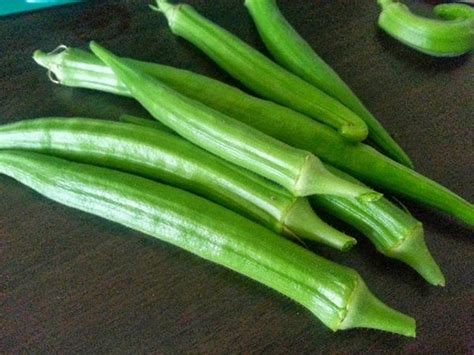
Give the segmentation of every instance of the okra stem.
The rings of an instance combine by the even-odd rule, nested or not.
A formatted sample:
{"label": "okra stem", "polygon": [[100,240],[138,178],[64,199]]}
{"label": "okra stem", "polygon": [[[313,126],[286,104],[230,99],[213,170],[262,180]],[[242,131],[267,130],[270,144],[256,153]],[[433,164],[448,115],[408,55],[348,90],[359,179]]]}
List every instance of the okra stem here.
{"label": "okra stem", "polygon": [[280,103],[301,112],[334,128],[346,138],[352,141],[360,141],[366,139],[368,132],[366,124],[360,117],[338,101],[280,66],[232,34],[201,16],[191,7],[185,4],[173,5],[164,0],[157,0],[158,11],[164,14],[173,33],[186,39],[198,47],[232,76],[263,97]]}
{"label": "okra stem", "polygon": [[403,164],[412,168],[413,166],[408,156],[388,133],[379,122],[368,110],[336,72],[326,63],[294,29],[287,21],[278,8],[275,0],[246,0],[245,5],[248,9],[255,23],[260,36],[267,48],[279,64],[300,77],[338,100],[362,118],[369,128],[369,138],[384,153]]}
{"label": "okra stem", "polygon": [[222,158],[251,171],[279,184],[296,196],[305,196],[322,193],[356,197],[370,201],[379,199],[381,195],[366,187],[351,183],[328,172],[317,157],[305,151],[294,148],[201,103],[184,96],[143,71],[137,66],[114,55],[92,41],[90,46],[93,52],[111,68],[120,80],[122,80],[136,99],[150,112],[152,116],[195,144]]}
{"label": "okra stem", "polygon": [[0,172],[13,178],[56,202],[111,220],[179,247],[207,260],[221,265],[242,274],[279,292],[307,308],[328,327],[333,330],[360,327],[374,328],[415,337],[415,321],[410,317],[395,311],[374,298],[357,272],[320,257],[225,208],[190,193],[136,176],[108,169],[65,161],[61,159],[30,152],[0,151]]}
{"label": "okra stem", "polygon": [[351,298],[350,304],[354,307],[348,311],[347,315],[340,325],[340,329],[348,329],[355,326],[360,327],[366,327],[371,324],[377,324],[378,329],[382,329],[389,332],[396,333],[411,337],[416,337],[415,329],[416,325],[414,319],[409,320],[404,314],[397,312],[389,312],[389,308],[375,297],[367,288],[364,283],[360,283],[356,288]]}

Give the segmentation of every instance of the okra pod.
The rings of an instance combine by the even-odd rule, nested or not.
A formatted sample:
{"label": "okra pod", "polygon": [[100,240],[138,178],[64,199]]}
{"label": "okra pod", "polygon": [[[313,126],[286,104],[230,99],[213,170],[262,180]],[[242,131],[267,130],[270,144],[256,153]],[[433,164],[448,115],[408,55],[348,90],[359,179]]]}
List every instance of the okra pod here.
{"label": "okra pod", "polygon": [[[386,197],[372,203],[366,203],[350,198],[343,198],[326,195],[311,196],[311,201],[317,210],[322,210],[349,224],[364,234],[375,246],[378,251],[388,257],[400,260],[414,269],[428,282],[436,286],[445,286],[445,278],[429,251],[424,240],[424,232],[422,223],[409,214],[393,204]],[[330,166],[326,166],[331,172],[352,181],[357,182],[354,178]]]}
{"label": "okra pod", "polygon": [[370,201],[378,199],[382,196],[368,188],[349,182],[330,173],[319,159],[311,153],[292,147],[203,104],[179,93],[143,71],[137,66],[119,58],[92,41],[91,48],[96,55],[110,67],[121,81],[128,87],[134,98],[138,101],[150,112],[152,116],[188,140],[218,156],[281,185],[296,196],[306,196],[314,194],[332,194],[356,197]]}
{"label": "okra pod", "polygon": [[407,6],[397,1],[387,0],[377,0],[382,9],[378,20],[378,24],[386,33],[408,46],[419,51],[432,56],[441,57],[450,57],[459,56],[468,52],[474,48],[474,10],[469,5],[459,4],[447,4],[439,5],[434,8],[434,13],[442,19],[432,19],[419,16],[411,12]]}
{"label": "okra pod", "polygon": [[339,76],[311,47],[295,30],[287,21],[278,8],[275,0],[246,0],[245,4],[251,14],[261,38],[269,51],[279,64],[300,77],[338,100],[354,112],[365,121],[369,129],[369,138],[381,151],[397,161],[409,167],[414,167],[407,155],[372,114],[368,110],[347,85]]}
{"label": "okra pod", "polygon": [[368,289],[359,274],[354,270],[322,258],[223,207],[185,191],[136,176],[104,168],[70,162],[58,158],[30,152],[0,151],[0,172],[11,177],[50,199],[68,206],[108,219],[176,246],[207,260],[221,265],[242,274],[279,292],[307,308],[328,327],[333,330],[361,327],[378,329],[415,337],[415,320],[390,308],[377,299]]}
{"label": "okra pod", "polygon": [[[350,144],[330,128],[299,113],[278,104],[249,95],[236,88],[216,80],[188,71],[158,64],[137,61],[128,59],[132,63],[147,73],[159,79],[180,93],[211,107],[290,145],[307,150],[322,158],[326,162],[345,171],[367,183],[399,196],[405,197],[449,214],[470,225],[474,225],[474,209],[471,204],[442,186],[422,175],[397,163],[364,144]],[[77,49],[68,48],[59,53],[49,54],[39,51],[34,52],[34,59],[52,73],[61,84],[73,87],[81,87],[100,90],[126,96],[131,96],[130,92],[111,70],[93,55]]]}
{"label": "okra pod", "polygon": [[221,67],[239,81],[261,96],[280,103],[303,113],[334,128],[347,139],[353,141],[362,141],[367,137],[368,131],[367,126],[361,118],[337,100],[283,68],[232,34],[201,16],[190,6],[185,4],[173,5],[164,0],[158,0],[156,10],[161,11],[167,19],[169,27],[173,33],[186,39],[202,50]]}
{"label": "okra pod", "polygon": [[236,167],[171,133],[130,124],[102,120],[82,118],[45,118],[24,121],[0,126],[0,149],[28,150],[52,155],[84,163],[117,169],[139,175],[181,188],[202,196],[233,210],[266,226],[278,233],[293,237],[299,237],[323,243],[340,250],[348,250],[356,243],[355,239],[349,237],[326,224],[313,212],[306,198],[298,198],[291,195],[284,189],[248,171]]}
{"label": "okra pod", "polygon": [[[427,281],[436,286],[445,286],[445,278],[429,251],[424,240],[424,233],[422,223],[406,212],[402,210],[385,198],[369,203],[365,203],[353,198],[336,197],[327,195],[310,196],[310,202],[318,209],[328,213],[354,227],[367,236],[379,252],[387,256],[401,261],[413,268]],[[155,120],[145,119],[128,115],[124,115],[120,117],[121,121],[162,130],[167,128]],[[333,167],[326,164],[326,168],[336,175],[360,184],[361,182]]]}

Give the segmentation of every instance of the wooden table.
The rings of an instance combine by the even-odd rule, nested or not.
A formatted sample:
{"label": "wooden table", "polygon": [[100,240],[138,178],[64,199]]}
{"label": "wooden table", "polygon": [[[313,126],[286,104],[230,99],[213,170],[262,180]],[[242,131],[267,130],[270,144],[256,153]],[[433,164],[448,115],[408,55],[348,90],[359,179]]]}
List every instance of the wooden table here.
{"label": "wooden table", "polygon": [[[380,256],[364,238],[351,230],[345,229],[360,239],[358,247],[347,255],[310,245],[318,253],[357,269],[374,292],[388,304],[415,317],[418,323],[418,338],[410,339],[375,331],[357,330],[332,333],[303,308],[255,282],[141,234],[102,219],[58,205],[2,175],[0,181],[0,298],[0,352],[67,353],[127,352],[188,353],[302,353],[465,353],[474,351],[473,320],[473,273],[472,230],[443,215],[404,201],[414,215],[425,222],[427,242],[448,279],[446,288],[430,287],[408,267]],[[474,62],[471,56],[454,59],[432,59],[404,47],[377,30],[376,21],[378,10],[374,1],[336,1],[280,0],[282,10],[292,24],[342,76],[408,152],[419,170],[472,201],[474,197],[472,166],[473,162]],[[143,110],[132,100],[90,91],[60,87],[49,82],[43,69],[36,65],[30,57],[35,49],[51,50],[60,44],[85,47],[92,38],[123,55],[186,68],[233,83],[231,79],[191,45],[171,35],[162,17],[148,9],[146,0],[93,2],[0,19],[0,123],[44,116],[84,116],[114,119],[123,113],[144,114]],[[262,45],[241,0],[195,0],[189,2],[210,18],[262,50]]]}

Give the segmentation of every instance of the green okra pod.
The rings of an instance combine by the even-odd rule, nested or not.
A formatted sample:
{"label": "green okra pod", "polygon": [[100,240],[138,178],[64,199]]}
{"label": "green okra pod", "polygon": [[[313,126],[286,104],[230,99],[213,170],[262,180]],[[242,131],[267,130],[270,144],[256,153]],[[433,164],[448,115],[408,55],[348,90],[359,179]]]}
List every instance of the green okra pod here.
{"label": "green okra pod", "polygon": [[200,257],[240,273],[279,292],[307,308],[328,327],[333,330],[361,327],[379,329],[408,336],[415,336],[415,320],[390,308],[377,299],[368,289],[359,274],[354,270],[322,258],[225,208],[188,192],[129,174],[99,167],[75,163],[53,157],[31,152],[0,151],[0,172],[13,178],[56,202],[105,218],[144,233],[188,251]]}
{"label": "green okra pod", "polygon": [[169,26],[173,33],[186,39],[202,50],[221,67],[238,80],[261,96],[297,110],[338,130],[341,135],[352,141],[362,141],[367,137],[368,131],[366,124],[359,116],[335,99],[286,70],[235,36],[201,16],[190,6],[185,4],[173,5],[164,0],[157,0],[158,9],[166,16]]}
{"label": "green okra pod", "polygon": [[356,197],[368,200],[380,199],[381,195],[368,188],[349,182],[330,173],[319,159],[311,153],[292,147],[203,104],[179,93],[155,78],[145,73],[137,66],[119,58],[92,41],[91,48],[96,55],[110,67],[121,81],[128,87],[134,98],[138,101],[158,120],[195,144],[231,162],[279,184],[296,196],[306,196],[314,194],[333,194]]}
{"label": "green okra pod", "polygon": [[447,4],[442,4],[436,5],[433,9],[433,13],[440,18],[447,20],[453,20],[470,19],[474,18],[474,9],[466,4],[458,3],[449,3]]}
{"label": "green okra pod", "polygon": [[[310,196],[310,200],[316,208],[327,212],[354,227],[367,236],[379,252],[389,257],[402,261],[418,272],[426,280],[433,285],[440,286],[445,286],[445,278],[429,251],[424,240],[424,233],[422,223],[406,212],[402,210],[385,198],[370,203],[366,203],[353,198],[348,198],[325,195]],[[128,115],[120,116],[121,121],[157,129],[162,130],[167,128],[155,120],[145,119]],[[333,167],[325,165],[331,172],[355,183],[361,183],[354,178]],[[299,219],[296,213],[295,218]]]}
{"label": "green okra pod", "polygon": [[[472,205],[444,187],[429,179],[389,159],[367,145],[349,143],[328,127],[301,114],[278,104],[249,95],[236,88],[211,78],[188,71],[167,66],[127,59],[142,70],[162,81],[177,91],[208,106],[213,108],[286,143],[312,152],[327,162],[374,186],[445,212],[469,224],[474,226],[474,209]],[[50,71],[61,84],[73,87],[81,87],[104,91],[125,96],[131,96],[130,90],[117,78],[113,71],[92,54],[73,48],[68,48],[63,51],[52,54],[37,51],[33,54],[35,60]]]}
{"label": "green okra pod", "polygon": [[190,191],[207,198],[250,218],[280,234],[307,239],[323,243],[340,250],[347,250],[354,245],[356,241],[326,224],[312,211],[307,199],[294,197],[282,188],[252,173],[234,166],[171,133],[129,124],[86,118],[41,118],[0,126],[0,149],[26,150],[49,154],[84,163],[93,164],[121,170],[139,175]]}
{"label": "green okra pod", "polygon": [[267,48],[279,64],[286,68],[311,84],[317,87],[338,100],[362,118],[369,128],[369,138],[381,151],[397,161],[409,167],[414,167],[408,156],[388,133],[379,122],[367,109],[343,80],[339,76],[322,58],[318,56],[308,43],[301,37],[287,21],[278,8],[275,0],[246,0],[245,4],[253,19],[260,35]]}
{"label": "green okra pod", "polygon": [[[422,223],[409,214],[393,204],[388,199],[384,198],[370,204],[350,198],[342,198],[325,195],[311,196],[311,202],[316,208],[329,213],[357,229],[369,238],[379,252],[388,257],[400,260],[414,269],[428,282],[436,286],[445,286],[445,278],[429,251],[424,240],[424,232]],[[356,182],[354,178],[332,167],[326,166],[332,173]]]}
{"label": "green okra pod", "polygon": [[446,4],[435,6],[434,11],[435,15],[439,16],[442,19],[432,19],[419,16],[411,12],[407,6],[397,1],[389,0],[377,0],[382,9],[378,20],[378,24],[383,30],[396,39],[408,46],[426,54],[439,57],[448,57],[459,56],[468,52],[474,48],[474,10],[469,5],[459,4]]}

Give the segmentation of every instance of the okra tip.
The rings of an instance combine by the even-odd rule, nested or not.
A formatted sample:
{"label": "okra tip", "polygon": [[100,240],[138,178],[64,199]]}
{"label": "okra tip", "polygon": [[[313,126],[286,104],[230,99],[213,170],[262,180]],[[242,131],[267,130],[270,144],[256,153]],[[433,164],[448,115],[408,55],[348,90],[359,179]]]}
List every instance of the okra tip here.
{"label": "okra tip", "polygon": [[289,231],[304,239],[311,240],[319,243],[324,244],[341,251],[349,251],[357,242],[357,240],[337,230],[322,220],[312,209],[307,199],[303,198],[298,198],[293,205],[289,208],[284,217],[283,223]]}
{"label": "okra tip", "polygon": [[64,58],[65,53],[68,51],[68,47],[64,45],[60,45],[50,52],[46,53],[40,50],[34,51],[33,56],[34,61],[41,66],[48,70],[48,76],[52,83],[60,84],[62,80],[61,70],[59,68]]}
{"label": "okra tip", "polygon": [[372,294],[363,281],[360,278],[347,307],[347,312],[346,316],[336,329],[363,328],[368,328],[381,330],[410,337],[416,337],[416,324],[415,319],[391,308],[379,300]]}
{"label": "okra tip", "polygon": [[352,142],[359,142],[363,141],[368,137],[368,133],[369,133],[367,125],[362,121],[360,121],[359,125],[354,123],[342,125],[338,130],[338,131],[343,137]]}
{"label": "okra tip", "polygon": [[150,6],[151,9],[158,12],[161,12],[166,18],[171,29],[173,27],[175,14],[181,4],[175,5],[171,4],[166,0],[157,0],[156,2],[156,6]]}
{"label": "okra tip", "polygon": [[445,286],[445,278],[438,265],[427,248],[424,238],[424,231],[421,223],[419,223],[402,242],[390,251],[385,253],[387,255],[403,262],[410,266],[420,274],[426,281],[435,286]]}
{"label": "okra tip", "polygon": [[36,50],[33,54],[33,58],[37,64],[38,64],[46,68],[48,68],[47,63],[47,54],[44,52],[40,50]]}

